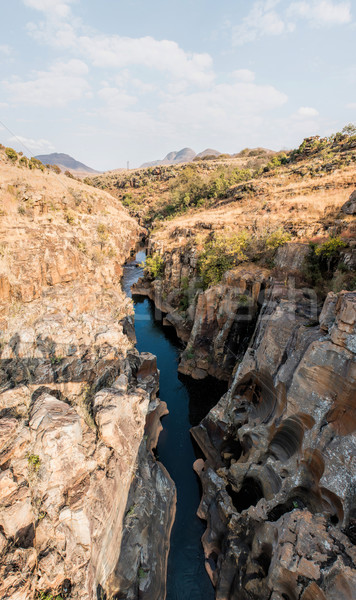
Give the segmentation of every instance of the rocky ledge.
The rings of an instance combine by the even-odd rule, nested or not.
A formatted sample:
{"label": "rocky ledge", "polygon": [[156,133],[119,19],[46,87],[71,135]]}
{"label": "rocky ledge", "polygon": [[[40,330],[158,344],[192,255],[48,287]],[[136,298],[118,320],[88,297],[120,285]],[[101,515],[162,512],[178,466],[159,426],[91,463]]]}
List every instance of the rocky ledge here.
{"label": "rocky ledge", "polygon": [[356,462],[356,292],[329,293],[317,323],[310,318],[310,297],[291,301],[283,286],[273,286],[263,304],[252,342],[237,369],[228,392],[192,433],[207,458],[194,463],[204,489],[198,515],[207,521],[207,529],[203,537],[207,568],[219,600],[350,600],[355,598],[356,580],[356,501],[355,492]]}

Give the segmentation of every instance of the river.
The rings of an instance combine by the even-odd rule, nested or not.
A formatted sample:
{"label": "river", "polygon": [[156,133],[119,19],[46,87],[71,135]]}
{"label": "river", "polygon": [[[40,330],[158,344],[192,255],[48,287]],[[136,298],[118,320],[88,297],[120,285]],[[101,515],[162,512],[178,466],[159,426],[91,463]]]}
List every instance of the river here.
{"label": "river", "polygon": [[[141,296],[133,296],[135,315],[136,348],[141,352],[151,352],[157,356],[157,364],[160,371],[160,384],[159,397],[168,405],[169,415],[163,418],[163,430],[160,435],[157,450],[159,460],[164,464],[177,487],[177,508],[176,517],[171,536],[171,547],[168,561],[167,600],[214,600],[214,590],[204,566],[204,556],[201,540],[206,524],[195,515],[200,501],[200,487],[198,479],[192,468],[194,460],[201,455],[189,432],[190,427],[196,425],[217,402],[227,388],[226,384],[209,377],[202,381],[196,381],[189,377],[180,375],[177,370],[182,344],[178,339],[173,328],[162,326],[162,319],[149,299]],[[145,251],[139,251],[135,258],[124,267],[123,289],[131,296],[130,288],[143,274],[142,267],[137,267],[145,258]]]}

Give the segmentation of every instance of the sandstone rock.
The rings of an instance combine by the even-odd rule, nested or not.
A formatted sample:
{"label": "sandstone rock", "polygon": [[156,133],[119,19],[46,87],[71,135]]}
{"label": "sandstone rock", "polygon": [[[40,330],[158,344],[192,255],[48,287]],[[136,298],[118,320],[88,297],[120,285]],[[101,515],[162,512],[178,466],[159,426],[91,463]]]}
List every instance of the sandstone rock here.
{"label": "sandstone rock", "polygon": [[341,208],[342,211],[347,214],[354,215],[356,214],[356,189],[351,195],[349,199]]}
{"label": "sandstone rock", "polygon": [[356,389],[356,365],[352,348],[356,318],[353,291],[328,296],[320,318],[321,327],[305,328],[309,321],[308,310],[296,316],[296,304],[294,299],[271,303],[271,297],[278,297],[273,289],[261,310],[252,344],[236,372],[230,388],[217,405],[192,433],[206,456],[205,465],[200,461],[196,468],[202,482],[203,495],[198,514],[208,522],[203,542],[208,563],[207,570],[216,588],[217,597],[229,599],[253,597],[261,600],[273,598],[319,598],[350,597],[355,569],[351,566],[354,514],[353,480],[356,474],[356,424],[354,400]]}
{"label": "sandstone rock", "polygon": [[295,243],[292,242],[279,247],[276,254],[275,261],[275,265],[280,268],[287,269],[291,271],[297,271],[301,269],[304,261],[309,252],[309,245],[305,244]]}

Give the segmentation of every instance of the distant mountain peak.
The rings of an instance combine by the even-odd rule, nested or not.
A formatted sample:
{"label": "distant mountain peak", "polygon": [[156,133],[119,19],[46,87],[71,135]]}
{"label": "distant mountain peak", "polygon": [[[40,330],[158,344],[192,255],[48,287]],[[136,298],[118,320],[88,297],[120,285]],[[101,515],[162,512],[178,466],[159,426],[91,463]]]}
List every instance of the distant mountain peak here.
{"label": "distant mountain peak", "polygon": [[67,170],[75,172],[100,173],[99,172],[78,161],[69,155],[64,153],[52,153],[47,155],[38,155],[35,157],[39,160],[45,165],[57,165],[63,171]]}
{"label": "distant mountain peak", "polygon": [[141,167],[149,167],[163,165],[172,165],[186,162],[190,162],[194,159],[196,155],[195,151],[190,148],[186,147],[178,151],[172,151],[167,154],[163,160],[157,160],[153,161],[142,164]]}

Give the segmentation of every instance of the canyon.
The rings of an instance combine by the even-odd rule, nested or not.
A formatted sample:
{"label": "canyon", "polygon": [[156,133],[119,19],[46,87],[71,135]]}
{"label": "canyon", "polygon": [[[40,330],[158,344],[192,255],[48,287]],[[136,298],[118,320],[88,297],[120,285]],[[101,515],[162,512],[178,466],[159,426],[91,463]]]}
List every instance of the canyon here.
{"label": "canyon", "polygon": [[[191,485],[196,487],[191,527],[202,540],[196,597],[223,600],[354,600],[356,585],[355,526],[356,427],[355,142],[344,138],[327,160],[315,151],[315,142],[307,142],[294,161],[274,172],[271,167],[246,183],[234,182],[207,206],[193,205],[166,219],[154,220],[145,207],[137,218],[138,194],[153,181],[165,199],[169,178],[177,181],[184,171],[142,171],[142,180],[118,174],[118,182],[97,176],[85,183],[42,169],[31,169],[0,151],[1,189],[0,270],[1,332],[0,461],[0,597],[15,600],[67,598],[78,599],[174,600],[170,556],[185,552],[175,547],[174,522],[184,510],[181,500],[185,474],[179,484],[168,466],[170,453],[189,452]],[[153,329],[143,337],[139,317],[146,320],[150,305],[155,312],[151,325],[160,320],[160,335],[175,339],[180,384],[195,386],[200,397],[199,419],[185,419],[186,439],[184,449],[169,448],[170,439],[160,442],[161,420],[167,413],[166,390],[170,387],[150,345]],[[128,186],[137,202],[127,210],[120,204]],[[133,258],[140,244],[148,249],[146,267]],[[178,404],[166,420],[177,421],[183,408]],[[210,168],[196,166],[202,177],[210,177]],[[215,381],[224,382],[224,393],[214,392]],[[190,583],[178,597],[188,597]],[[210,581],[202,579],[204,567]],[[156,206],[153,195],[147,205]]]}

